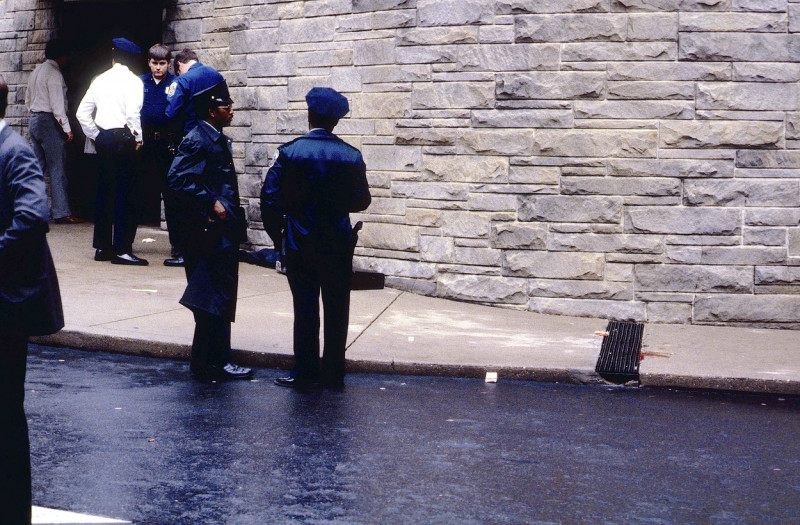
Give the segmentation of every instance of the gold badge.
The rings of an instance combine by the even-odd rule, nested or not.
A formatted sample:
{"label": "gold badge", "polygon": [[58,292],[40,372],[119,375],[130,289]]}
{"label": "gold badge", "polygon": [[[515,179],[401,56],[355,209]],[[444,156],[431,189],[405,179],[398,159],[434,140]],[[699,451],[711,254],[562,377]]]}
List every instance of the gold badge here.
{"label": "gold badge", "polygon": [[177,81],[176,81],[169,85],[165,91],[166,94],[168,98],[170,98],[174,95],[177,88]]}

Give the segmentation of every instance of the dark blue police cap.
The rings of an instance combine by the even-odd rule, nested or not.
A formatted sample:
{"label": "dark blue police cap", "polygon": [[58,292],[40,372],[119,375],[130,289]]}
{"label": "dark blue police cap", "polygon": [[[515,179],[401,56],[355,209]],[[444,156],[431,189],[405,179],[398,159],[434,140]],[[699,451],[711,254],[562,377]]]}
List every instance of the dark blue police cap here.
{"label": "dark blue police cap", "polygon": [[125,38],[119,37],[113,39],[112,43],[115,48],[121,51],[131,54],[141,54],[141,50],[138,45]]}
{"label": "dark blue police cap", "polygon": [[307,93],[306,98],[309,111],[322,116],[339,119],[345,116],[349,111],[349,105],[347,99],[337,91],[331,88],[319,87],[314,87]]}
{"label": "dark blue police cap", "polygon": [[194,94],[192,98],[195,108],[201,108],[201,112],[208,108],[226,105],[234,103],[229,94],[229,89],[227,83],[223,80],[215,85]]}

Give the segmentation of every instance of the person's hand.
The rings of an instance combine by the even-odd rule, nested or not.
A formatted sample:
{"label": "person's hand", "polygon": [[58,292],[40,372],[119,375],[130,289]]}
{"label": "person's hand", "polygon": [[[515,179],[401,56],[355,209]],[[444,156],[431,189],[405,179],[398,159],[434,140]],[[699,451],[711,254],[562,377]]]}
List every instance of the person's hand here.
{"label": "person's hand", "polygon": [[66,143],[69,143],[73,141],[74,137],[74,133],[71,131],[66,133]]}
{"label": "person's hand", "polygon": [[135,150],[138,151],[140,150],[142,146],[142,142],[136,142]]}
{"label": "person's hand", "polygon": [[227,215],[227,211],[220,201],[218,199],[214,204],[213,211],[219,219],[224,221]]}

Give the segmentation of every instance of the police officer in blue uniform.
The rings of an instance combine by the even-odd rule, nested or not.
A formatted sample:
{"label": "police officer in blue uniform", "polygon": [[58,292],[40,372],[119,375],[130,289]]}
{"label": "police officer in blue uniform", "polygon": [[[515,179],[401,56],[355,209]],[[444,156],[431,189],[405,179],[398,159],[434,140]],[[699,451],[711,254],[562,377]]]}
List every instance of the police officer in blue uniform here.
{"label": "police officer in blue uniform", "polygon": [[238,183],[232,156],[231,139],[222,133],[223,128],[231,124],[233,112],[227,84],[223,82],[196,94],[193,101],[197,115],[204,117],[181,143],[167,177],[169,187],[180,194],[185,202],[181,205],[189,217],[189,235],[184,256],[187,286],[180,302],[192,311],[196,323],[192,347],[191,372],[200,380],[246,379],[252,377],[254,371],[231,363],[231,323],[235,320],[238,280],[238,258],[239,244],[246,240],[247,223],[240,202]]}
{"label": "police officer in blue uniform", "polygon": [[186,240],[185,227],[175,194],[166,186],[166,176],[174,156],[173,152],[181,136],[180,132],[166,114],[168,104],[167,91],[177,77],[168,71],[172,55],[170,49],[162,44],[155,44],[148,51],[148,65],[151,71],[141,76],[144,86],[144,96],[141,114],[141,121],[143,133],[142,160],[144,173],[158,179],[162,184],[162,191],[165,215],[171,247],[171,257],[163,262],[167,266],[183,266],[183,253]]}
{"label": "police officer in blue uniform", "polygon": [[171,83],[167,91],[168,103],[166,114],[169,119],[176,119],[183,122],[183,135],[187,134],[198,124],[199,120],[195,112],[193,101],[195,94],[202,92],[225,81],[224,77],[216,70],[199,62],[197,54],[189,49],[185,49],[175,54],[175,67],[179,74],[178,78]]}
{"label": "police officer in blue uniform", "polygon": [[[301,390],[321,387],[340,388],[344,386],[346,341],[348,326],[354,235],[348,213],[365,210],[371,202],[364,161],[359,150],[347,144],[332,132],[337,122],[350,111],[347,99],[333,89],[314,87],[306,96],[310,132],[305,135],[279,147],[277,157],[268,172],[261,193],[262,218],[267,231],[272,233],[276,247],[285,242],[285,258],[286,272],[293,298],[294,320],[293,338],[295,365],[290,376],[276,379],[276,384]],[[324,349],[320,362],[319,333],[320,326],[319,305],[320,291],[322,295],[324,315]],[[286,219],[285,240],[276,233],[284,215]]]}

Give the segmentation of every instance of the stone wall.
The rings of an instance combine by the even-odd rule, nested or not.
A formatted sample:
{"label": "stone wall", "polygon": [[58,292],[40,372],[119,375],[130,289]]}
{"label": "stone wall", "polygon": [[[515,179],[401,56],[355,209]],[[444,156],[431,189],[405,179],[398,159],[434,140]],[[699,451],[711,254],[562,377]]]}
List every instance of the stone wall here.
{"label": "stone wall", "polygon": [[[259,227],[258,190],[276,146],[306,131],[304,95],[312,85],[330,85],[349,96],[352,112],[336,131],[364,152],[375,201],[367,212],[356,217],[366,222],[356,258],[360,267],[385,272],[391,285],[421,293],[550,313],[676,323],[725,323],[800,328],[800,91],[800,0],[260,0],[171,1],[165,11],[165,42],[198,50],[202,61],[221,69],[231,85],[237,111],[233,128],[242,192],[250,200],[251,242],[256,249],[270,243]],[[0,24],[26,24],[27,17],[9,16],[8,0]]]}

